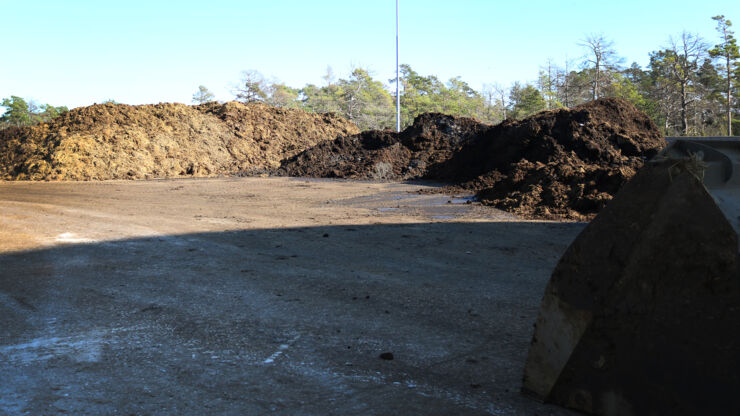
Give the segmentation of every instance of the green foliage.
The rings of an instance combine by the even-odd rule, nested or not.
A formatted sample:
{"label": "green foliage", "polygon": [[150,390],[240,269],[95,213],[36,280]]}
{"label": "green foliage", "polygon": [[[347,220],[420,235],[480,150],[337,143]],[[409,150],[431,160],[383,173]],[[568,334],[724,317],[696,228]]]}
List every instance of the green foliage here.
{"label": "green foliage", "polygon": [[0,115],[0,122],[6,125],[17,126],[25,126],[33,124],[33,119],[31,111],[28,104],[23,98],[16,96],[12,96],[9,98],[4,98],[0,106],[7,108],[1,117]]}
{"label": "green foliage", "polygon": [[485,102],[482,96],[459,77],[456,77],[449,80],[442,92],[442,113],[470,117],[475,117],[479,118],[485,114]]}
{"label": "green foliage", "polygon": [[214,100],[215,96],[210,90],[201,84],[192,98],[192,102],[198,104],[202,104]]}
{"label": "green foliage", "polygon": [[267,98],[265,78],[257,71],[253,70],[247,70],[242,73],[242,80],[235,90],[235,95],[236,99],[245,102],[250,102],[263,101]]}
{"label": "green foliage", "polygon": [[[667,135],[688,134],[715,135],[720,133],[721,119],[739,118],[740,59],[729,21],[717,15],[718,28],[723,35],[722,42],[710,50],[699,37],[684,32],[675,42],[671,38],[669,46],[651,53],[649,66],[644,69],[635,63],[625,69],[612,41],[601,35],[590,35],[580,43],[586,53],[580,68],[566,60],[563,68],[548,60],[533,83],[514,83],[509,89],[493,84],[485,84],[482,91],[477,91],[458,76],[444,82],[434,75],[421,75],[406,64],[400,66],[400,96],[402,128],[408,127],[419,114],[436,112],[459,116],[473,117],[485,122],[496,123],[508,117],[522,118],[546,109],[577,106],[598,97],[617,97],[625,99],[650,116]],[[315,112],[337,112],[357,123],[363,129],[395,126],[395,99],[391,90],[376,80],[364,69],[354,70],[347,79],[336,80],[331,68],[327,68],[323,86],[309,84],[298,90],[277,83],[265,88],[258,73],[251,71],[253,84],[245,84],[252,93],[251,99],[264,100],[276,106],[298,107]],[[730,56],[730,75],[718,60],[724,52]],[[733,108],[729,117],[722,117],[722,107]],[[723,88],[723,81],[731,76],[732,89]],[[731,99],[731,107],[722,103],[723,95]],[[715,61],[706,59],[709,53]]]}
{"label": "green foliage", "polygon": [[[725,15],[718,15],[711,18],[717,22],[717,30],[719,33],[722,41],[709,50],[709,54],[714,58],[729,58],[732,66],[733,62],[736,69],[738,65],[737,60],[740,59],[740,50],[738,46],[737,41],[734,36],[734,32],[729,28],[733,25],[729,19],[725,19]],[[721,66],[724,63],[720,63],[720,67],[726,70],[726,62],[724,67]]]}
{"label": "green foliage", "polygon": [[493,98],[495,92],[491,91],[486,93],[488,99],[471,87],[459,77],[450,78],[445,85],[435,75],[422,76],[416,72],[407,64],[402,64],[400,68],[400,82],[402,86],[401,103],[402,127],[410,125],[417,116],[424,113],[435,112],[459,116],[471,117],[490,122],[503,118],[495,107],[497,104]]}
{"label": "green foliage", "polygon": [[39,118],[37,119],[41,122],[49,121],[69,111],[69,109],[65,106],[60,106],[56,107],[48,104],[41,105],[41,112],[34,115]]}
{"label": "green foliage", "polygon": [[[328,85],[321,87],[310,84],[301,89],[298,95],[301,106],[305,109],[316,112],[337,112],[356,123],[362,129],[379,129],[390,128],[395,125],[395,98],[382,83],[372,78],[367,70],[360,68],[354,70],[348,79],[340,79],[335,83],[331,71],[324,77]],[[493,92],[489,92],[487,100],[459,77],[452,78],[445,85],[436,76],[421,76],[408,65],[402,65],[400,81],[402,85],[401,98],[401,107],[402,127],[408,127],[419,114],[430,112],[437,112],[459,116],[473,117],[486,121],[501,120],[498,102],[493,99]]]}
{"label": "green foliage", "polygon": [[298,98],[299,96],[299,90],[294,88],[289,87],[281,83],[274,83],[267,88],[267,97],[266,102],[270,105],[277,107],[294,108],[301,108],[301,103]]}
{"label": "green foliage", "polygon": [[12,96],[9,98],[4,98],[0,104],[0,106],[5,107],[5,111],[0,117],[0,128],[10,126],[28,126],[42,122],[46,122],[51,120],[68,111],[68,108],[64,106],[55,107],[48,104],[37,106],[32,102],[28,102],[22,98],[17,96]]}
{"label": "green foliage", "polygon": [[512,86],[509,99],[511,107],[511,116],[514,118],[523,118],[545,109],[546,105],[545,100],[539,90],[530,84],[523,85],[516,83]]}
{"label": "green foliage", "polygon": [[348,80],[339,80],[340,98],[339,104],[342,114],[350,120],[356,123],[361,130],[389,128],[393,123],[393,102],[390,94],[379,81],[372,79],[367,70],[358,68],[353,71]]}
{"label": "green foliage", "polygon": [[649,115],[655,114],[654,102],[650,100],[641,93],[637,84],[624,74],[614,74],[614,78],[609,95],[615,97],[624,99],[632,103],[636,107]]}
{"label": "green foliage", "polygon": [[340,108],[339,104],[342,91],[336,84],[331,84],[324,87],[318,87],[312,84],[308,84],[299,91],[299,99],[306,110],[319,113],[336,113],[340,112]]}
{"label": "green foliage", "polygon": [[538,79],[537,83],[541,93],[546,102],[546,108],[549,109],[562,107],[564,105],[558,100],[557,87],[557,70],[553,66],[551,60],[548,60],[546,68],[541,68],[538,75]]}
{"label": "green foliage", "polygon": [[557,103],[561,103],[566,107],[572,107],[586,102],[592,100],[591,81],[591,70],[586,69],[579,71],[572,71],[564,70],[558,75],[558,79],[555,97]]}
{"label": "green foliage", "polygon": [[388,90],[378,81],[373,79],[367,70],[359,68],[352,71],[348,79],[341,79],[335,83],[331,71],[324,77],[328,85],[321,87],[312,84],[308,84],[298,92],[298,102],[307,110],[320,113],[329,112],[338,113],[357,124],[361,129],[382,129],[391,127],[394,123],[394,107],[393,100]]}
{"label": "green foliage", "polygon": [[682,135],[695,134],[694,127],[689,119],[694,111],[696,104],[701,98],[702,91],[698,82],[699,67],[707,54],[705,43],[697,36],[683,31],[678,40],[670,39],[670,47],[651,53],[651,69],[653,73],[653,78],[661,88],[654,91],[659,97],[666,111],[667,120],[672,120],[677,128],[676,132]]}
{"label": "green foliage", "polygon": [[734,120],[733,107],[737,106],[737,91],[740,80],[740,51],[734,36],[734,32],[730,29],[732,25],[731,21],[723,15],[718,15],[711,18],[717,22],[717,30],[720,36],[721,42],[709,51],[710,56],[716,59],[718,71],[723,74],[725,82],[724,92],[725,94],[725,109],[727,129],[727,135],[732,135]]}
{"label": "green foliage", "polygon": [[439,96],[445,86],[434,76],[423,77],[416,72],[407,64],[400,65],[400,83],[402,88],[400,104],[401,104],[401,112],[402,128],[406,127],[412,123],[415,117],[421,114],[429,112],[442,112]]}

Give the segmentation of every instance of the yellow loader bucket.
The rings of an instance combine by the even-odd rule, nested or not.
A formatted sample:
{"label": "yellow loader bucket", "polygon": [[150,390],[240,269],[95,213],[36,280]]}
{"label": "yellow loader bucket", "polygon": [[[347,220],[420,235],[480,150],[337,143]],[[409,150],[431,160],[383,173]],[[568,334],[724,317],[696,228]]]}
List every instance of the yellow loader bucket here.
{"label": "yellow loader bucket", "polygon": [[544,295],[524,371],[523,390],[542,400],[596,415],[740,415],[740,276],[738,264],[738,233],[740,229],[740,139],[668,138],[669,145],[654,159],[646,164],[572,243],[555,268]]}

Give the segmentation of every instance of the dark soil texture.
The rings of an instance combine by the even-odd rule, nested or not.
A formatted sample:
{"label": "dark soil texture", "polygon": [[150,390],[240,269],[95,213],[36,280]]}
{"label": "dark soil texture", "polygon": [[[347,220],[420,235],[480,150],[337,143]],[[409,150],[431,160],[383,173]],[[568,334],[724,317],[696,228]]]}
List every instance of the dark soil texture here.
{"label": "dark soil texture", "polygon": [[485,125],[475,120],[438,114],[425,114],[418,117],[411,126],[399,134],[388,131],[370,131],[321,143],[284,161],[278,171],[281,175],[395,180],[426,179],[450,184],[446,191],[473,191],[483,203],[529,218],[587,220],[593,217],[635,173],[643,164],[665,146],[665,141],[651,119],[625,100],[607,97],[573,108],[544,111],[522,120],[509,119],[495,126]]}
{"label": "dark soil texture", "polygon": [[462,150],[464,145],[478,138],[491,127],[472,119],[452,116],[436,113],[427,113],[418,116],[412,125],[399,134],[392,131],[365,131],[359,134],[340,138],[320,144],[284,161],[277,174],[291,176],[330,177],[360,179],[373,179],[402,180],[430,177],[430,170],[445,163]]}

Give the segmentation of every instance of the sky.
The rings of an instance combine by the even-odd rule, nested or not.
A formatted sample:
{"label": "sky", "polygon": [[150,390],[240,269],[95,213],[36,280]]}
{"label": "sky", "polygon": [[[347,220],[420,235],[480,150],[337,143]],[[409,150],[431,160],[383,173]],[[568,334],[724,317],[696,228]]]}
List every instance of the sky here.
{"label": "sky", "polygon": [[[72,108],[110,100],[130,104],[169,102],[189,103],[200,84],[213,91],[218,100],[232,100],[234,87],[244,70],[257,70],[269,80],[300,88],[309,83],[320,85],[329,65],[338,78],[347,78],[353,67],[367,68],[374,77],[385,82],[395,76],[395,0],[249,0],[231,1],[213,0],[187,1],[132,0],[111,2],[95,0],[39,1],[0,0],[2,47],[0,55],[0,98],[16,95],[39,103]],[[649,61],[649,53],[666,46],[671,36],[679,36],[683,30],[700,35],[713,45],[718,42],[713,15],[721,14],[739,23],[733,27],[740,34],[740,0],[655,0],[588,1],[400,0],[400,60],[422,75],[435,75],[444,80],[458,76],[478,91],[486,84],[511,85],[514,81],[533,82],[548,59],[562,67],[568,59],[572,68],[580,63],[585,52],[579,43],[588,36],[602,34],[613,42],[619,56],[645,67]]]}

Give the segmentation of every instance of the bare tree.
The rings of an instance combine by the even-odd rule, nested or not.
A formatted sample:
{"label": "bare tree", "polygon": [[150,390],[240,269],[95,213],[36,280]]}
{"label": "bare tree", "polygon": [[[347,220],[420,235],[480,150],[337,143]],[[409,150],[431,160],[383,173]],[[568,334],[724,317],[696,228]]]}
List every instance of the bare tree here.
{"label": "bare tree", "polygon": [[670,82],[666,77],[660,76],[653,80],[651,95],[656,101],[662,119],[663,131],[666,136],[672,133],[670,132],[676,131],[676,126],[675,119],[680,115],[679,94],[674,83]]}
{"label": "bare tree", "polygon": [[592,82],[592,99],[596,99],[600,97],[601,91],[608,80],[608,75],[610,71],[617,70],[621,61],[613,47],[613,42],[605,38],[603,34],[595,35],[591,34],[578,44],[588,50],[584,58],[584,65],[592,67],[593,71]]}
{"label": "bare tree", "polygon": [[299,94],[299,90],[288,86],[275,79],[269,86],[267,86],[265,91],[267,95],[265,102],[270,105],[276,107],[295,108],[299,108],[300,106],[298,99]]}
{"label": "bare tree", "polygon": [[329,64],[326,68],[326,73],[322,77],[328,86],[332,86],[336,81],[336,77],[332,68]]}
{"label": "bare tree", "polygon": [[509,93],[508,89],[496,83],[493,88],[499,100],[498,99],[501,109],[501,113],[504,121],[507,117],[507,104],[506,100]]}
{"label": "bare tree", "polygon": [[559,91],[562,98],[563,105],[566,107],[570,107],[571,103],[571,95],[570,88],[571,90],[570,75],[570,61],[566,55],[565,62],[565,66],[562,71],[557,70],[556,74],[557,86]]}
{"label": "bare tree", "polygon": [[707,55],[707,44],[697,35],[688,33],[684,30],[678,40],[671,38],[666,60],[671,78],[676,83],[679,88],[679,92],[681,119],[681,130],[684,135],[688,135],[689,131],[688,119],[689,107],[696,99],[692,92],[698,73],[699,67],[701,62]]}
{"label": "bare tree", "polygon": [[484,101],[486,120],[489,121],[493,120],[494,116],[493,109],[495,105],[495,92],[491,84],[484,83],[481,92],[481,96],[483,97]]}
{"label": "bare tree", "polygon": [[593,82],[592,78],[594,70],[584,69],[580,71],[575,70],[574,59],[569,59],[566,55],[563,69],[555,66],[555,80],[554,85],[556,88],[556,99],[563,106],[569,108],[593,99]]}

